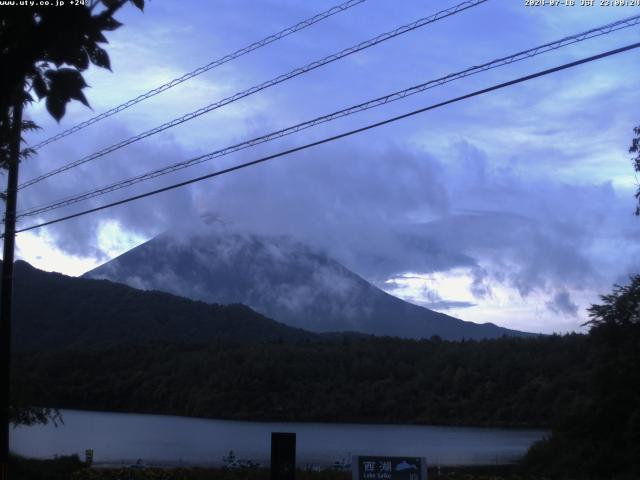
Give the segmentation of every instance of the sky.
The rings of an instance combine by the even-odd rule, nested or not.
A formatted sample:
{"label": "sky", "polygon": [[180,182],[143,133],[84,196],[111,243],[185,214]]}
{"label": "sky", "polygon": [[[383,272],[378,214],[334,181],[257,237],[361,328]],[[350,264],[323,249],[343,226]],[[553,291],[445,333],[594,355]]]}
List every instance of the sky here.
{"label": "sky", "polygon": [[[544,333],[584,331],[588,306],[640,269],[640,219],[634,216],[636,180],[628,150],[638,118],[639,90],[636,83],[640,51],[635,50],[438,109],[373,130],[163,194],[18,235],[17,256],[42,269],[77,276],[167,230],[180,232],[203,221],[259,234],[291,236],[323,250],[355,272],[395,296],[467,320]],[[524,0],[491,0],[478,6],[297,77],[21,191],[18,209],[27,209],[202,154],[407,87],[639,13],[640,7],[525,6]],[[108,34],[112,71],[92,67],[86,74],[91,110],[75,102],[59,124],[49,117],[42,103],[33,104],[26,113],[44,129],[26,137],[31,145],[176,77],[333,6],[338,1],[236,0],[166,2],[153,0],[142,13],[128,5],[116,16],[125,26]],[[21,182],[313,61],[458,3],[454,1],[370,0],[200,76],[44,148],[21,166]],[[424,93],[73,206],[19,222],[22,227],[271,154],[590,55],[640,41],[640,27],[634,27],[435,88]]]}

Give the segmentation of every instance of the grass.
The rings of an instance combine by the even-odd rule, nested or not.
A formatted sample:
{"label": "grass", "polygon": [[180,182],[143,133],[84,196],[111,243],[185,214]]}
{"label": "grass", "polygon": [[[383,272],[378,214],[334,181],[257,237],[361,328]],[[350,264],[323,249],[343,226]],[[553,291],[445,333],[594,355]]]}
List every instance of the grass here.
{"label": "grass", "polygon": [[9,480],[67,480],[73,477],[77,473],[86,467],[76,455],[60,457],[49,460],[34,460],[12,455],[9,462]]}
{"label": "grass", "polygon": [[[149,468],[142,470],[127,468],[88,468],[76,455],[48,460],[36,460],[13,456],[10,463],[9,478],[13,480],[177,480],[270,480],[270,473],[268,469],[246,469],[232,470],[221,468],[203,468],[199,467],[162,469],[158,468]],[[430,469],[428,475],[429,480],[437,479],[448,480],[543,480],[518,475],[517,466],[475,466],[473,467],[444,467],[439,470]],[[318,472],[298,470],[296,474],[296,480],[351,480],[351,472],[326,470]]]}

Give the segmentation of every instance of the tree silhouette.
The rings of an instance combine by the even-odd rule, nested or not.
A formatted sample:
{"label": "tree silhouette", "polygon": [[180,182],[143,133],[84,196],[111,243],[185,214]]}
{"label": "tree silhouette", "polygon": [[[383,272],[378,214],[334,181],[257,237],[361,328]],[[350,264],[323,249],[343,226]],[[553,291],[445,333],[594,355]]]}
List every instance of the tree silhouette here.
{"label": "tree silhouette", "polygon": [[[115,30],[122,25],[113,16],[128,0],[103,0],[86,6],[81,5],[64,7],[43,6],[23,7],[5,7],[0,10],[0,63],[2,67],[0,78],[0,88],[3,93],[0,99],[0,131],[2,135],[2,163],[5,168],[10,160],[6,146],[10,143],[12,119],[11,112],[20,104],[34,100],[33,93],[39,99],[45,99],[48,111],[58,121],[64,116],[67,103],[74,99],[88,106],[88,102],[82,90],[87,86],[82,74],[92,63],[100,67],[110,69],[109,55],[100,45],[108,42],[103,32]],[[144,0],[131,0],[141,10],[144,6]],[[96,12],[98,5],[104,5],[103,11]]]}
{"label": "tree silhouette", "polygon": [[45,101],[48,112],[58,121],[64,116],[67,104],[73,99],[89,106],[83,90],[87,85],[82,74],[91,64],[110,70],[109,55],[100,45],[108,42],[104,32],[113,31],[122,25],[113,16],[122,6],[130,1],[139,9],[144,9],[144,0],[86,0],[77,4],[57,5],[53,2],[36,2],[32,7],[21,4],[0,6],[0,168],[8,170],[7,190],[1,195],[5,202],[5,218],[0,327],[0,338],[2,349],[0,357],[0,389],[4,390],[0,404],[0,480],[7,478],[9,422],[11,414],[16,419],[44,419],[42,412],[26,412],[16,409],[10,410],[10,393],[11,309],[16,207],[17,201],[18,172],[20,160],[35,153],[31,148],[21,149],[23,131],[38,128],[32,121],[23,121],[23,107],[37,99]]}
{"label": "tree silhouette", "polygon": [[591,320],[585,323],[594,327],[608,325],[617,325],[621,326],[640,325],[640,275],[632,275],[630,284],[625,286],[615,285],[612,293],[601,296],[602,304],[598,305],[592,305],[588,310]]}
{"label": "tree silhouette", "polygon": [[[628,152],[637,154],[633,160],[634,168],[636,173],[640,173],[640,126],[634,127],[634,132],[637,136],[632,140],[632,144]],[[636,206],[635,215],[640,216],[640,184],[639,184],[637,192],[636,191],[635,196],[639,204]]]}

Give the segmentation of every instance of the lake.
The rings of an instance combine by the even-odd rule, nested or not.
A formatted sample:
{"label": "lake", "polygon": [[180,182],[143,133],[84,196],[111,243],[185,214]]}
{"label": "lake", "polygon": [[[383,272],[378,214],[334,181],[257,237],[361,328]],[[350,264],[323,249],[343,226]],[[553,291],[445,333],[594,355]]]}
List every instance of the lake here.
{"label": "lake", "polygon": [[239,458],[250,459],[268,465],[271,432],[295,432],[297,436],[297,462],[300,467],[306,464],[328,465],[352,454],[423,456],[430,465],[468,465],[510,463],[522,457],[530,445],[548,433],[541,430],[499,429],[393,425],[254,422],[216,420],[171,416],[62,410],[64,425],[19,427],[11,431],[11,450],[26,457],[50,458],[56,455],[78,454],[83,459],[85,449],[93,448],[95,464],[110,464],[133,463],[138,457],[154,465],[222,465],[222,456],[233,450]]}

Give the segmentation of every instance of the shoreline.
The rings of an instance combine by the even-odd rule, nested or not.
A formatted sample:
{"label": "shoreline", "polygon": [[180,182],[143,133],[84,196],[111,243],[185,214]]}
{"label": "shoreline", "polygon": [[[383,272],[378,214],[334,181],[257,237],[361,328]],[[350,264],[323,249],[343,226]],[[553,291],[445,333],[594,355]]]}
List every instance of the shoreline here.
{"label": "shoreline", "polygon": [[[51,407],[45,407],[57,410],[62,413],[65,411],[70,412],[116,414],[121,415],[138,415],[186,419],[242,423],[270,424],[271,423],[296,425],[303,424],[309,425],[354,426],[370,425],[408,427],[422,427],[491,430],[516,431],[538,431],[547,433],[551,433],[551,426],[528,425],[518,426],[483,424],[420,423],[407,423],[376,421],[352,421],[344,422],[313,420],[285,420],[273,419],[235,418],[193,416],[170,413],[163,413],[143,412],[120,410],[95,410],[79,408]],[[64,417],[62,416],[62,425],[64,425]]]}

